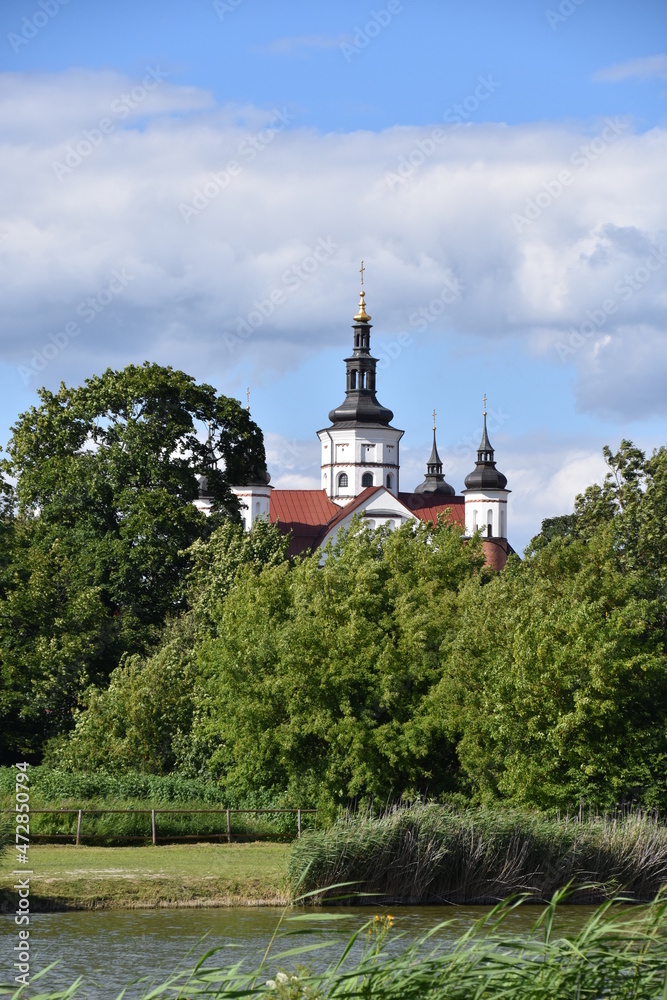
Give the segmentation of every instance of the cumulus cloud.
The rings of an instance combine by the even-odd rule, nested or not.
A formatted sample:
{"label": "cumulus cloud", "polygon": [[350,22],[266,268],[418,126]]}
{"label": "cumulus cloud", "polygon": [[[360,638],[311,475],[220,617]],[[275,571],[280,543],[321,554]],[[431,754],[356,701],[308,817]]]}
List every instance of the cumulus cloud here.
{"label": "cumulus cloud", "polygon": [[[446,332],[472,344],[511,336],[555,365],[571,365],[581,410],[617,414],[666,412],[667,396],[645,390],[667,378],[664,323],[667,282],[667,227],[664,180],[667,131],[660,129],[637,135],[628,122],[612,119],[581,125],[435,124],[431,127],[395,127],[385,131],[323,134],[300,124],[297,109],[220,106],[204,91],[178,85],[159,67],[148,67],[137,79],[80,70],[56,75],[1,75],[0,122],[4,138],[0,151],[0,266],[6,323],[0,334],[0,357],[38,383],[40,359],[48,355],[45,378],[76,379],[104,365],[152,357],[196,371],[253,369],[257,379],[285,371],[332,344],[347,345],[347,317],[360,256],[365,258],[376,349],[403,333],[434,342]],[[112,275],[119,271],[128,277],[121,289]]]}
{"label": "cumulus cloud", "polygon": [[617,64],[603,69],[595,74],[594,79],[603,82],[620,82],[631,78],[644,79],[654,78],[667,80],[667,54],[659,54]]}

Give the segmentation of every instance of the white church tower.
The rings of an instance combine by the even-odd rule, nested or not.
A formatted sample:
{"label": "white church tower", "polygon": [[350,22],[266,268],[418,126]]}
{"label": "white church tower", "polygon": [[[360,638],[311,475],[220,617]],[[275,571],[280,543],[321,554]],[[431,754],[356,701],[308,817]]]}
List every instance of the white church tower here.
{"label": "white church tower", "polygon": [[[496,469],[494,450],[488,438],[487,425],[486,396],[484,396],[484,419],[482,440],[478,449],[475,469],[465,478],[465,516],[466,536],[471,537],[480,532],[485,540],[493,540],[497,542],[498,558],[503,550],[507,553],[507,499],[510,492],[507,488],[507,478]],[[493,564],[495,560],[489,558],[491,552],[487,552],[487,560]],[[485,553],[489,547],[485,542]]]}
{"label": "white church tower", "polygon": [[321,486],[331,500],[342,506],[357,496],[367,487],[383,486],[396,497],[399,490],[399,444],[404,432],[390,426],[393,415],[392,411],[382,406],[376,398],[376,359],[370,355],[370,315],[366,314],[363,281],[364,267],[362,261],[359,311],[354,317],[353,354],[345,359],[346,369],[346,392],[344,402],[329,413],[330,426],[317,432],[321,445]]}

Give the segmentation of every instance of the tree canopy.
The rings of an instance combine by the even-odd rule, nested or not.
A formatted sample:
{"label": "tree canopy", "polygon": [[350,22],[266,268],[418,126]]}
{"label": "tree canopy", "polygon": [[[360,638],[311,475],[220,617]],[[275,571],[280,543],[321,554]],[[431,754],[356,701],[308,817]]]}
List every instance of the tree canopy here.
{"label": "tree canopy", "polygon": [[[239,519],[238,505],[229,487],[257,476],[266,463],[261,432],[238,402],[178,371],[148,363],[93,377],[76,389],[62,385],[56,393],[39,389],[40,403],[21,415],[13,429],[3,470],[16,483],[1,520],[8,543],[0,570],[5,598],[0,609],[0,642],[2,681],[0,712],[18,720],[3,753],[36,753],[46,738],[64,730],[81,695],[91,683],[103,684],[124,653],[144,652],[159,641],[166,617],[187,608],[184,585],[190,560],[188,550],[197,539],[206,537],[223,516]],[[194,505],[200,475],[206,471],[217,517],[208,520]],[[220,463],[211,468],[210,447]]]}

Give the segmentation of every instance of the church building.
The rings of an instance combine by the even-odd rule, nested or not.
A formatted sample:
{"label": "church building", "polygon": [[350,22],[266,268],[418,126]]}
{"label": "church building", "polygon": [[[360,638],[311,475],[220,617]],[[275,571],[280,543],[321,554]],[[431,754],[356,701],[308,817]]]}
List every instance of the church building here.
{"label": "church building", "polygon": [[[329,424],[317,432],[321,447],[321,489],[278,489],[271,487],[268,472],[261,482],[234,487],[248,531],[257,517],[267,518],[291,535],[290,555],[312,552],[326,545],[338,532],[347,528],[355,514],[365,519],[371,528],[387,525],[393,529],[410,520],[427,520],[435,523],[440,516],[459,528],[465,538],[481,532],[487,565],[499,570],[504,567],[511,548],[508,543],[507,479],[496,467],[494,451],[488,437],[485,405],[483,432],[474,468],[465,479],[465,488],[459,497],[445,478],[437,446],[434,418],[433,446],[426,464],[425,480],[410,493],[400,489],[400,443],[404,432],[392,426],[393,412],[378,401],[376,394],[376,360],[370,353],[371,316],[366,313],[362,265],[362,285],[358,313],[354,316],[352,353],[345,359],[346,371],[345,396],[342,402],[328,413]],[[207,509],[207,500],[200,489],[199,509]]]}

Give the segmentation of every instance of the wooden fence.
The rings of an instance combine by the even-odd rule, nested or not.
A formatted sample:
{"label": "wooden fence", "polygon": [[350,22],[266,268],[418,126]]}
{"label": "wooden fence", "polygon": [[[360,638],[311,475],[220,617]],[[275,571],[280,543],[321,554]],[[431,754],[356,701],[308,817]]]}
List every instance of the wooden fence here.
{"label": "wooden fence", "polygon": [[[63,808],[59,809],[31,809],[30,814],[56,815],[77,814],[75,845],[80,846],[82,835],[81,829],[83,815],[121,814],[151,815],[151,827],[150,836],[154,846],[158,841],[158,830],[157,815],[164,814],[197,815],[204,814],[226,816],[226,834],[220,833],[176,835],[168,835],[165,839],[170,841],[179,840],[187,840],[199,837],[209,839],[226,837],[227,844],[232,842],[232,837],[247,836],[247,834],[233,834],[231,826],[231,816],[235,814],[269,815],[288,814],[297,814],[297,837],[301,839],[302,829],[302,816],[306,814],[317,814],[317,809],[179,809],[175,808],[143,809],[124,809]],[[69,839],[75,834],[42,834],[37,833],[36,837],[47,837],[59,839]],[[148,831],[144,837],[120,834],[116,836],[125,840],[144,840],[149,838]],[[115,834],[102,834],[104,838],[113,837]]]}

